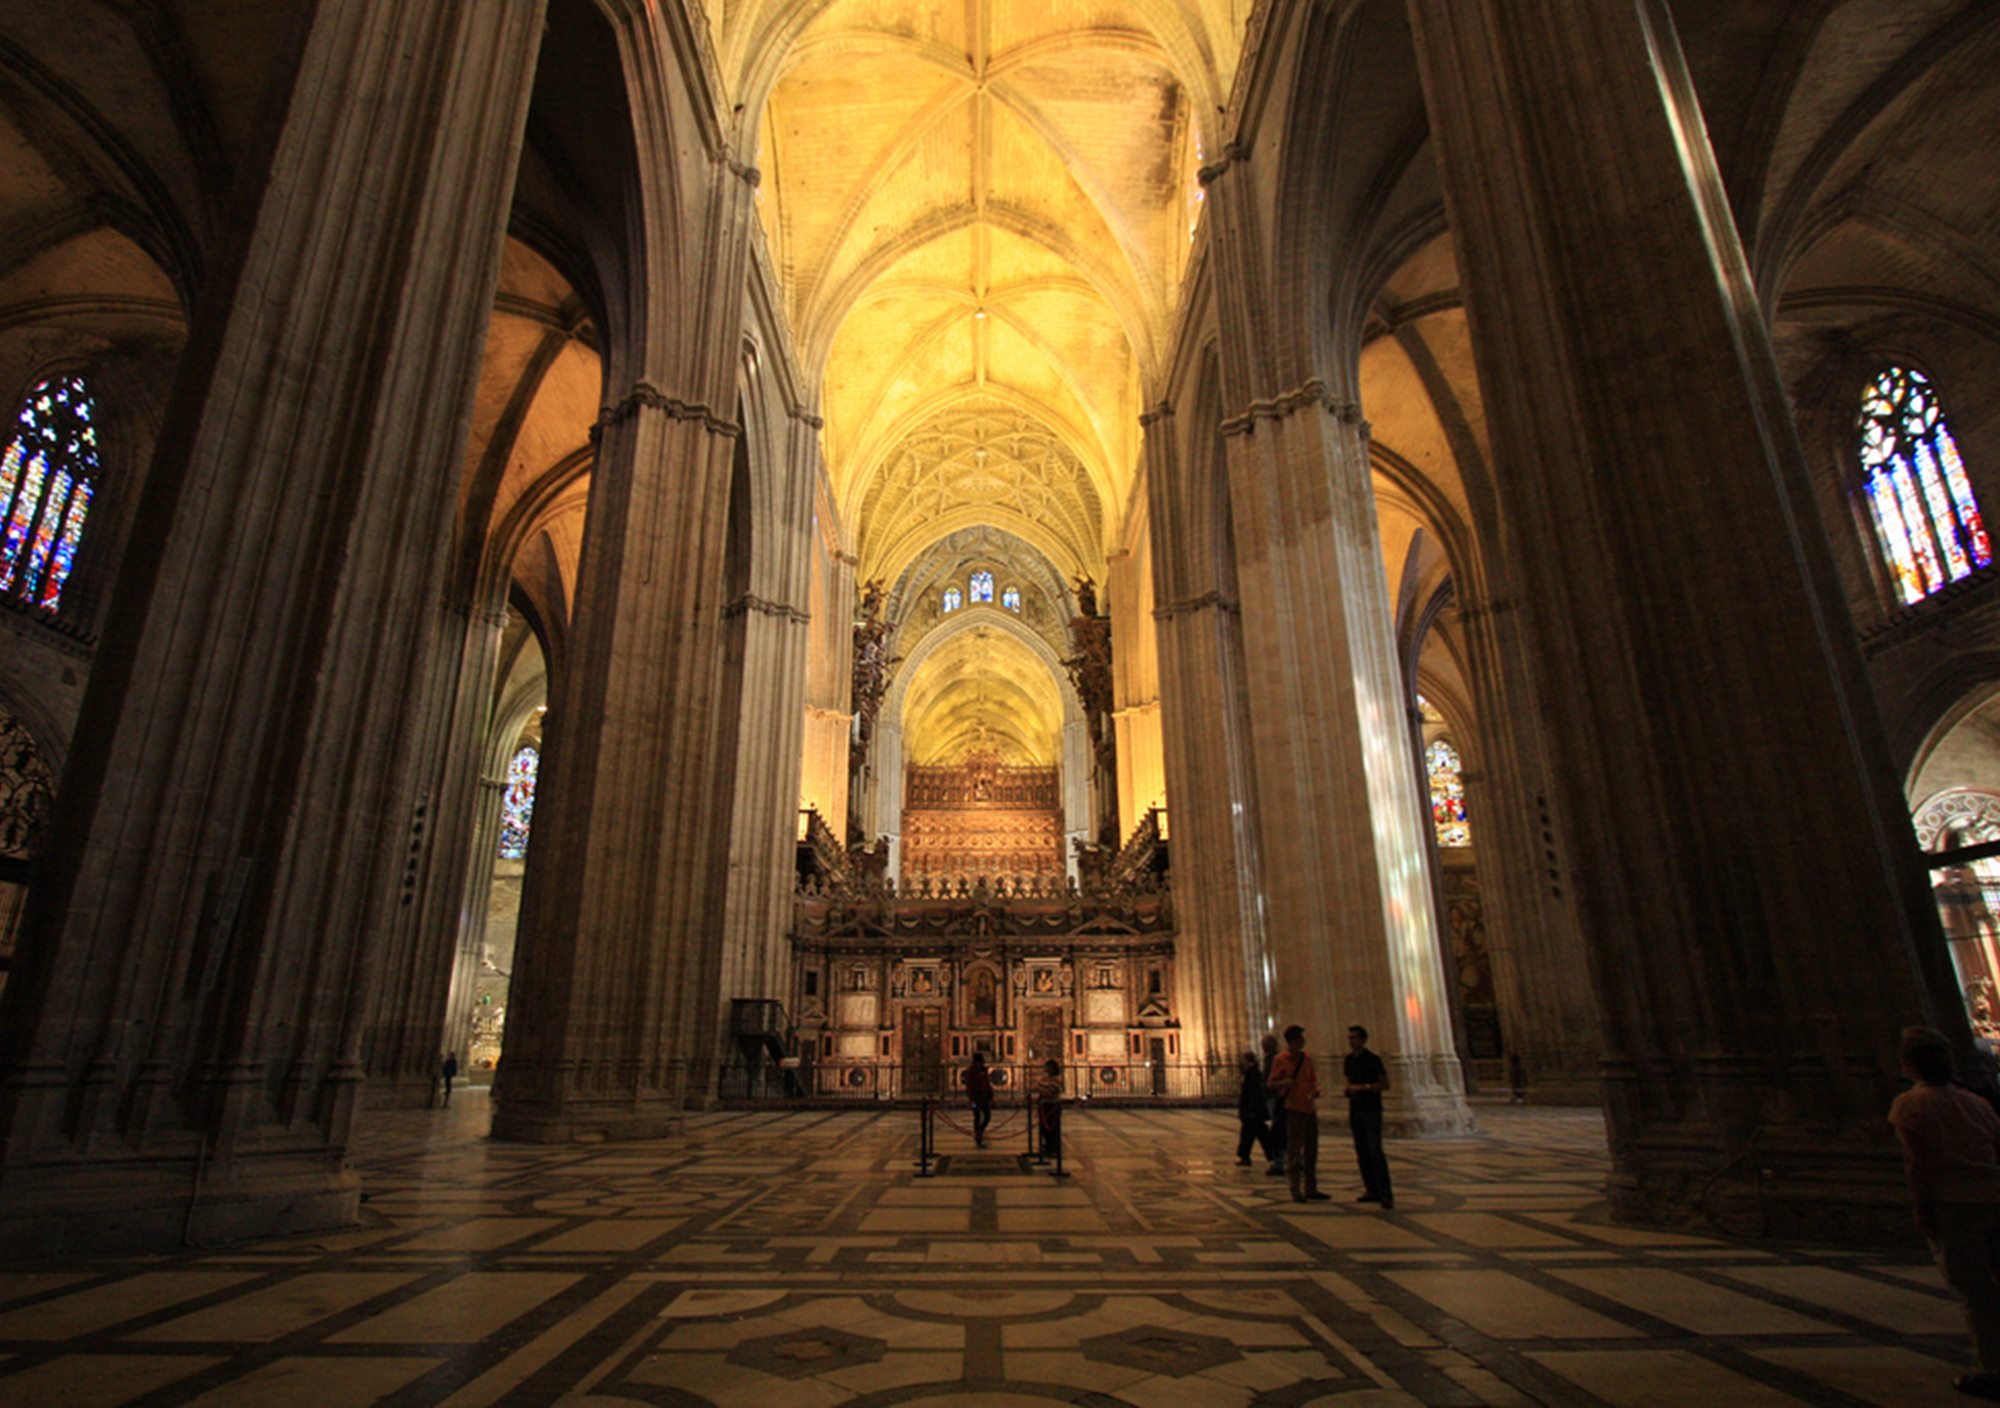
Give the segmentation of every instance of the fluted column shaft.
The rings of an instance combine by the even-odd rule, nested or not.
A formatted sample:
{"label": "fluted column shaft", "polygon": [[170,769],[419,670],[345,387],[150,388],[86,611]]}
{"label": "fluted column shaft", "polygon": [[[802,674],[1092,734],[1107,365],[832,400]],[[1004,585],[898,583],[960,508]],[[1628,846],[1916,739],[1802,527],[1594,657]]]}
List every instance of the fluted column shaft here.
{"label": "fluted column shaft", "polygon": [[1534,1103],[1598,1103],[1603,1096],[1598,1071],[1603,1046],[1588,960],[1573,901],[1572,849],[1543,758],[1540,713],[1534,706],[1529,664],[1522,647],[1518,601],[1506,596],[1461,602],[1460,615],[1466,634],[1469,672],[1482,704],[1476,750],[1470,754],[1466,786],[1480,858],[1478,870],[1487,942],[1508,1055],[1519,1059],[1528,1097]]}
{"label": "fluted column shaft", "polygon": [[207,293],[141,509],[149,531],[128,556],[66,774],[51,868],[33,892],[22,964],[5,993],[0,1219],[17,1224],[10,1242],[137,1242],[220,1235],[337,1223],[353,1217],[357,1183],[343,1163],[380,953],[423,824],[406,702],[425,693],[458,463],[499,262],[543,14],[541,0],[463,6],[324,0],[303,34],[290,96],[271,130],[245,238]]}
{"label": "fluted column shaft", "polygon": [[474,965],[484,917],[484,892],[472,893],[472,872],[480,869],[489,880],[491,866],[476,867],[475,836],[497,836],[498,807],[482,780],[488,760],[494,673],[505,616],[459,600],[442,605],[429,696],[419,704],[419,757],[431,760],[421,795],[428,818],[412,883],[397,909],[383,965],[390,975],[370,1029],[365,1057],[370,1105],[410,1105],[428,1102],[443,1048],[464,1049],[451,1009],[455,996],[469,1019],[470,990],[459,981],[470,937]]}
{"label": "fluted column shaft", "polygon": [[1248,765],[1240,618],[1233,558],[1227,549],[1225,489],[1178,454],[1178,418],[1164,404],[1147,414],[1144,450],[1154,563],[1161,719],[1169,802],[1176,930],[1176,1010],[1190,1039],[1183,1050],[1219,1070],[1233,1070],[1233,1054],[1249,1046],[1273,1021],[1257,887],[1254,786]]}
{"label": "fluted column shaft", "polygon": [[1754,290],[1665,5],[1627,0],[1412,0],[1411,11],[1511,537],[1524,615],[1552,768],[1570,816],[1609,815],[1575,876],[1603,1014],[1616,1204],[1632,1213],[1754,1216],[1764,1228],[1825,1230],[1898,1217],[1894,1146],[1879,1115],[1894,1091],[1893,1031],[1906,1020],[1964,1021],[1950,1003],[1947,959],[1836,578]]}
{"label": "fluted column shaft", "polygon": [[727,496],[735,427],[643,387],[605,415],[601,435],[577,598],[572,664],[551,706],[538,788],[536,854],[527,871],[494,1133],[501,1137],[558,1141],[583,1134],[648,1138],[674,1126],[688,1052],[689,979],[704,968],[712,827],[728,823],[710,791]]}
{"label": "fluted column shaft", "polygon": [[1348,1024],[1365,1025],[1393,1074],[1386,1114],[1390,1127],[1413,1133],[1455,1133],[1470,1126],[1452,1032],[1409,742],[1362,425],[1357,410],[1313,396],[1286,413],[1239,419],[1228,438],[1232,511],[1242,603],[1252,763],[1256,775],[1265,931],[1280,1025],[1300,1021],[1324,1055],[1340,1053]]}
{"label": "fluted column shaft", "polygon": [[796,846],[795,809],[804,740],[806,664],[810,619],[802,604],[807,599],[814,485],[817,472],[817,417],[788,415],[780,462],[752,475],[764,493],[751,499],[756,512],[748,592],[724,607],[740,658],[738,696],[722,704],[735,718],[729,822],[714,863],[726,876],[716,928],[721,937],[717,979],[694,1051],[706,1054],[706,1063],[693,1072],[693,1089],[714,1090],[717,1059],[724,1056],[730,1002],[738,998],[789,999],[791,987],[790,929]]}

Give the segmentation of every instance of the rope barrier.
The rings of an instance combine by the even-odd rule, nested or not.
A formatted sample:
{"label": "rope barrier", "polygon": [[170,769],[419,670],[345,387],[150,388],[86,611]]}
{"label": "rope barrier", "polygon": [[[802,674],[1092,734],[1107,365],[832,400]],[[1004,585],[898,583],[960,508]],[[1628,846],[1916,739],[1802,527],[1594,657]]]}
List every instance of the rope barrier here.
{"label": "rope barrier", "polygon": [[[1012,1121],[1023,1113],[1024,1107],[1020,1106],[1005,1106],[1006,1118],[989,1123],[986,1133],[987,1137],[991,1137],[997,1132],[1004,1132],[1012,1127]],[[946,1125],[958,1132],[974,1138],[979,1137],[975,1131],[958,1123],[940,1109],[936,1113],[936,1117],[943,1120]]]}

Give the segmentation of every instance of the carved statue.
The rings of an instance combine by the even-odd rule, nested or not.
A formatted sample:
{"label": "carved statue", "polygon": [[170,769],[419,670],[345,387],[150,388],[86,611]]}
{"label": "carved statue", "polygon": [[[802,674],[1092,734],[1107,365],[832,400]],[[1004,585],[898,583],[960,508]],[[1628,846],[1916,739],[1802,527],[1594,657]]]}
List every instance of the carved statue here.
{"label": "carved statue", "polygon": [[865,759],[884,694],[890,665],[889,649],[896,627],[885,617],[886,595],[883,579],[877,578],[866,583],[863,589],[860,617],[854,628],[851,694],[855,720],[855,749],[857,756]]}
{"label": "carved statue", "polygon": [[1114,697],[1111,620],[1096,615],[1096,598],[1090,577],[1076,579],[1079,613],[1070,623],[1071,655],[1064,661],[1085,713],[1097,769],[1098,827],[1100,841],[1115,848],[1118,843],[1116,793],[1116,739],[1113,725]]}
{"label": "carved statue", "polygon": [[1079,578],[1072,579],[1076,594],[1079,615],[1086,618],[1095,618],[1097,614],[1094,580],[1087,574]]}

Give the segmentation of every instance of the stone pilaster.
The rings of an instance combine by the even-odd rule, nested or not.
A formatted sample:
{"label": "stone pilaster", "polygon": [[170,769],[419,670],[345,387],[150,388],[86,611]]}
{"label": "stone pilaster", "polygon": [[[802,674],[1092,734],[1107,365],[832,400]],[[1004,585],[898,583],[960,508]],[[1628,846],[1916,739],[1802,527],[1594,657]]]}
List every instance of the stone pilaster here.
{"label": "stone pilaster", "polygon": [[1925,1019],[1960,1028],[1932,906],[1833,570],[1754,291],[1665,6],[1601,0],[1412,0],[1411,9],[1511,542],[1534,547],[1513,560],[1552,769],[1570,817],[1602,817],[1574,874],[1602,1012],[1616,1207],[1632,1215],[1700,1217],[1757,1231],[1877,1232],[1907,1216],[1882,1110],[1897,1087],[1892,1056],[1898,1024]]}
{"label": "stone pilaster", "polygon": [[52,867],[33,893],[21,968],[7,986],[0,1116],[0,1220],[13,1247],[170,1242],[332,1225],[353,1219],[358,1187],[343,1155],[361,1081],[361,1045],[391,918],[413,877],[408,860],[429,820],[403,712],[425,690],[459,459],[499,261],[543,15],[541,0],[450,7],[324,0],[303,32],[289,99],[274,119],[240,245],[220,265],[196,325],[141,511],[149,529],[127,558],[64,781]]}

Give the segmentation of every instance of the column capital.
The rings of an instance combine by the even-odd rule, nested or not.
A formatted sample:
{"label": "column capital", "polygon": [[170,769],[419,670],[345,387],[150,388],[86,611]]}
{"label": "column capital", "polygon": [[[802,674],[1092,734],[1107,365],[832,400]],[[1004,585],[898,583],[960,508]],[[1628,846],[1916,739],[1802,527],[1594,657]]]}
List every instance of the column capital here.
{"label": "column capital", "polygon": [[666,393],[650,381],[637,380],[624,397],[603,409],[592,430],[592,441],[598,440],[605,429],[629,420],[643,408],[660,411],[675,420],[699,423],[711,434],[732,438],[740,436],[743,428],[734,421],[718,416],[704,403],[684,400]]}
{"label": "column capital", "polygon": [[1232,140],[1224,144],[1216,160],[1199,168],[1197,174],[1198,181],[1205,189],[1239,163],[1248,163],[1249,150]]}
{"label": "column capital", "polygon": [[1240,615],[1240,605],[1215,589],[1196,596],[1156,607],[1152,614],[1156,621],[1169,621],[1178,616],[1214,608],[1232,615]]}
{"label": "column capital", "polygon": [[1220,429],[1226,435],[1252,434],[1258,421],[1276,421],[1286,419],[1298,410],[1313,406],[1323,407],[1343,425],[1357,426],[1364,440],[1370,436],[1371,430],[1358,402],[1335,400],[1323,377],[1312,377],[1297,387],[1264,399],[1253,399],[1243,411],[1220,421]]}
{"label": "column capital", "polygon": [[809,613],[799,608],[762,598],[753,594],[745,593],[725,605],[722,610],[723,620],[732,619],[750,612],[783,619],[800,624],[808,623],[811,619]]}

